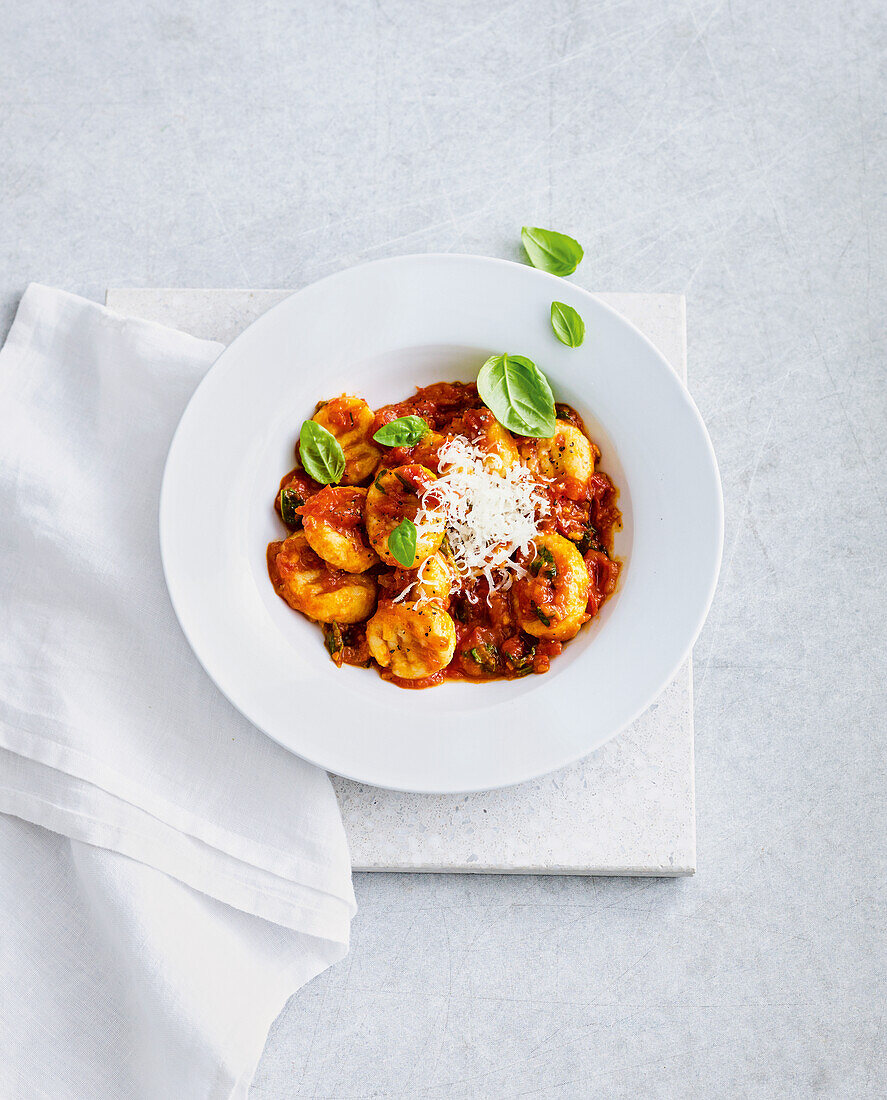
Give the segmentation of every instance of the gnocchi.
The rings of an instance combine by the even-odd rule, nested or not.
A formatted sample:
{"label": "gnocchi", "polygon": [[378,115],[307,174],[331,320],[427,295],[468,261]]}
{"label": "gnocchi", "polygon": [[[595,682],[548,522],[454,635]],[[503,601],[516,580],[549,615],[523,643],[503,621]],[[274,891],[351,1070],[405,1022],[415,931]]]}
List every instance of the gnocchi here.
{"label": "gnocchi", "polygon": [[272,574],[278,592],[290,606],[317,622],[326,623],[338,622],[348,624],[363,621],[371,615],[377,600],[377,584],[373,578],[362,574],[353,574],[330,568],[311,547],[304,532],[300,531],[287,538],[279,547],[272,563]]}
{"label": "gnocchi", "polygon": [[443,551],[447,544],[444,542],[440,550],[426,561],[420,571],[416,591],[420,599],[435,599],[447,604],[455,575],[451,558]]}
{"label": "gnocchi", "polygon": [[367,492],[365,488],[345,486],[327,486],[297,510],[302,518],[305,536],[312,550],[332,567],[350,573],[363,573],[379,561],[378,556],[369,544],[362,526]]}
{"label": "gnocchi", "polygon": [[456,635],[453,621],[447,612],[434,603],[425,603],[414,607],[387,602],[382,604],[367,625],[366,637],[370,653],[380,666],[389,670],[398,678],[412,680],[425,678],[445,668],[452,659],[456,644]]}
{"label": "gnocchi", "polygon": [[525,633],[541,638],[558,641],[565,641],[575,636],[588,617],[586,611],[588,599],[589,575],[584,559],[571,541],[555,533],[540,535],[535,541],[535,554],[527,564],[527,573],[515,582],[512,589],[513,608],[520,627]]}
{"label": "gnocchi", "polygon": [[[389,537],[405,518],[415,522],[420,506],[420,496],[437,478],[429,469],[416,464],[381,470],[367,492],[365,522],[370,544],[384,563],[395,566],[403,565],[389,550]],[[425,524],[417,529],[416,547],[414,559],[407,568],[414,568],[435,552],[441,544],[444,534],[443,526],[436,528]]]}
{"label": "gnocchi", "polygon": [[555,434],[551,439],[528,439],[522,441],[519,448],[521,459],[533,472],[548,478],[568,477],[580,482],[587,482],[594,472],[595,456],[590,441],[577,427],[562,420],[557,420]]}
{"label": "gnocchi", "polygon": [[313,420],[327,430],[336,438],[345,456],[345,470],[341,481],[346,485],[356,485],[372,476],[380,460],[382,451],[372,438],[374,413],[363,399],[343,394],[322,404],[315,413]]}
{"label": "gnocchi", "polygon": [[414,570],[398,569],[394,571],[392,591],[397,592],[413,603],[429,600],[436,600],[446,609],[456,574],[452,561],[446,550],[446,540],[439,550]]}

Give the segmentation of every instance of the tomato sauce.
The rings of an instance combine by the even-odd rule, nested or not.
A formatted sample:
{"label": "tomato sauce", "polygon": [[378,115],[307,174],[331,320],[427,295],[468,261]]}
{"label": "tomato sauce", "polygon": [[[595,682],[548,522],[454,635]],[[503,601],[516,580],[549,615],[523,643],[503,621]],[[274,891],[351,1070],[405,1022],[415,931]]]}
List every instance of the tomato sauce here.
{"label": "tomato sauce", "polygon": [[307,496],[306,503],[296,508],[296,514],[304,521],[324,522],[341,532],[352,530],[363,522],[364,512],[365,490],[353,487],[341,486],[325,486],[313,495]]}
{"label": "tomato sauce", "polygon": [[405,416],[414,415],[424,418],[434,432],[445,432],[453,420],[469,409],[484,407],[474,383],[452,383],[440,382],[417,390],[416,394],[400,402],[383,407],[376,412],[372,432],[376,431],[385,424]]}

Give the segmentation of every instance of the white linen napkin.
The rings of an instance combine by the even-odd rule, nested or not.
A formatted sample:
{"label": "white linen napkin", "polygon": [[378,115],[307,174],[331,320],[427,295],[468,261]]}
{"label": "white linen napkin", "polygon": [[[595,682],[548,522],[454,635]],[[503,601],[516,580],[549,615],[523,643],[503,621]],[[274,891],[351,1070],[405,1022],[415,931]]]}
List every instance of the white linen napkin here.
{"label": "white linen napkin", "polygon": [[229,705],[200,669],[177,625],[163,582],[157,536],[159,488],[166,451],[184,405],[222,346],[156,325],[125,318],[67,293],[30,285],[0,355],[0,814],[0,852],[0,1096],[244,1097],[271,1022],[290,993],[346,953],[354,905],[347,845],[329,778],[260,734]]}

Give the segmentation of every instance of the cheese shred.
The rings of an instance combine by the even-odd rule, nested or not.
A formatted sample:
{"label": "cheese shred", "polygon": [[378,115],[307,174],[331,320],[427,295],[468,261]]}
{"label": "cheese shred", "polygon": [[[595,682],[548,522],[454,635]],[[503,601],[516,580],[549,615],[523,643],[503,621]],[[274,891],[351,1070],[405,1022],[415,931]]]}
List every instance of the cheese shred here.
{"label": "cheese shred", "polygon": [[[455,437],[443,444],[438,453],[439,478],[425,490],[416,520],[417,527],[444,532],[458,577],[454,585],[482,575],[487,579],[490,591],[508,590],[515,576],[525,576],[525,570],[511,558],[516,552],[529,553],[541,518],[550,512],[550,504],[542,486],[525,466],[516,464],[502,471],[500,462],[491,463],[489,455],[463,438]],[[425,562],[418,573],[420,579]],[[426,499],[433,503],[426,508]]]}

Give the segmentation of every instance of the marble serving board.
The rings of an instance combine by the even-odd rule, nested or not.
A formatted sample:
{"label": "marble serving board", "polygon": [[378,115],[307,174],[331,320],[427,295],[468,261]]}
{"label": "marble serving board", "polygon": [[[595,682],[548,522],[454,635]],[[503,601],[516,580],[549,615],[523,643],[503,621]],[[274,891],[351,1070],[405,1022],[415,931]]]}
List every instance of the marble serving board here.
{"label": "marble serving board", "polygon": [[[587,758],[552,775],[498,791],[446,796],[411,794],[380,789],[333,776],[351,848],[353,868],[358,871],[393,871],[681,876],[696,871],[692,699],[692,673],[689,661],[652,707],[631,726]],[[248,324],[291,292],[282,290],[108,289],[106,303],[116,311],[181,329],[200,337],[229,342]],[[686,334],[683,296],[662,294],[601,293],[596,296],[625,316],[657,346],[682,379],[686,382]]]}

